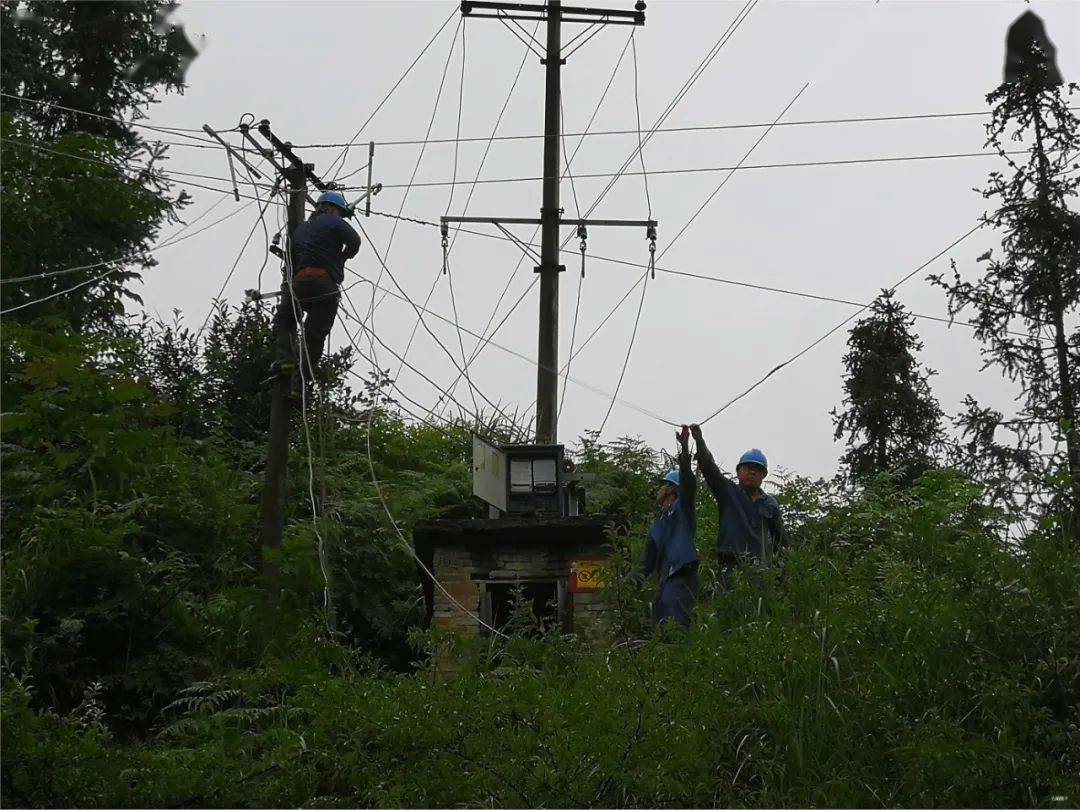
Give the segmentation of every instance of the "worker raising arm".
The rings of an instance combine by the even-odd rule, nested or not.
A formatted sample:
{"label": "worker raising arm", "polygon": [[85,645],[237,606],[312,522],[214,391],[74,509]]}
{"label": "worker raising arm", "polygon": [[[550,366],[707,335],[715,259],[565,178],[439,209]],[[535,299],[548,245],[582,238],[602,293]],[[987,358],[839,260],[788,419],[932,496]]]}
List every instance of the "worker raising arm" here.
{"label": "worker raising arm", "polygon": [[754,564],[767,564],[770,558],[784,547],[787,541],[780,508],[776,499],[764,492],[761,485],[768,472],[768,463],[764,454],[755,448],[743,454],[736,467],[737,483],[722,474],[705,443],[699,426],[695,424],[690,426],[696,445],[698,466],[718,506],[720,519],[717,541],[717,551],[721,577],[744,557]]}
{"label": "worker raising arm", "polygon": [[657,572],[660,582],[659,594],[652,607],[654,619],[658,622],[672,620],[685,627],[689,625],[698,587],[698,556],[695,543],[696,527],[696,480],[693,473],[688,445],[689,428],[684,424],[677,434],[679,445],[679,468],[666,474],[657,492],[657,501],[661,511],[649,531],[641,572],[645,577]]}

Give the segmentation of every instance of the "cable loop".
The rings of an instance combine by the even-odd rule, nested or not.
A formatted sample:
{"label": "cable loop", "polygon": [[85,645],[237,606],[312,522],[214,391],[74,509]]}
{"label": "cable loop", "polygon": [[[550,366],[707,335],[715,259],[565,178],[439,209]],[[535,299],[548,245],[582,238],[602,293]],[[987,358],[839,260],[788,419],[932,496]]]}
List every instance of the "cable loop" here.
{"label": "cable loop", "polygon": [[581,278],[585,279],[585,270],[587,243],[587,230],[585,224],[579,224],[577,230],[577,234],[580,240],[579,247],[581,255]]}

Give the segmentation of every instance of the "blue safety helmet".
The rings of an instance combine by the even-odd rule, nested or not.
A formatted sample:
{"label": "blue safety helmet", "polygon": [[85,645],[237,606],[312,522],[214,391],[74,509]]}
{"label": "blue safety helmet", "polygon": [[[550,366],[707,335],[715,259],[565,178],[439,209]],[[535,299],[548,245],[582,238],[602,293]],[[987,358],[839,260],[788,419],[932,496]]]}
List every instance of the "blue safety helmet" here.
{"label": "blue safety helmet", "polygon": [[668,483],[676,487],[678,487],[680,483],[680,477],[679,470],[673,469],[667,473],[663,478],[663,482]]}
{"label": "blue safety helmet", "polygon": [[768,470],[768,465],[766,457],[760,449],[752,448],[744,453],[740,458],[736,468],[744,464],[751,464],[761,467],[767,474]]}
{"label": "blue safety helmet", "polygon": [[340,193],[336,191],[326,191],[321,194],[317,200],[317,205],[330,204],[340,209],[347,216],[352,215],[344,196]]}

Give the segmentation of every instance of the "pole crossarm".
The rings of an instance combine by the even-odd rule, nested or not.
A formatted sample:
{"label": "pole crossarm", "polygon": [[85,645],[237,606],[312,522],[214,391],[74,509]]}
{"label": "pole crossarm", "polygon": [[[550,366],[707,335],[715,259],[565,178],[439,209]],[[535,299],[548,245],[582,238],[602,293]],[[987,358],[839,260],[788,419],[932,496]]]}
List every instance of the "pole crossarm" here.
{"label": "pole crossarm", "polygon": [[[540,225],[545,221],[539,218],[503,217],[460,216],[442,216],[440,220],[441,224],[460,223],[477,223],[517,225]],[[633,227],[656,228],[659,223],[655,220],[626,220],[559,218],[559,224],[571,226],[622,227]]]}
{"label": "pole crossarm", "polygon": [[[548,6],[543,4],[490,2],[483,0],[464,0],[461,4],[462,15],[483,18],[495,18],[529,20],[547,20]],[[579,23],[594,23],[600,20],[607,24],[616,24],[641,26],[645,24],[644,4],[638,4],[642,7],[633,11],[629,10],[566,6],[562,7],[561,16],[562,22]],[[477,11],[494,13],[475,13]]]}
{"label": "pole crossarm", "polygon": [[293,151],[291,144],[283,142],[271,131],[269,120],[263,119],[257,126],[258,131],[272,144],[275,149],[279,152],[319,190],[324,191],[332,189],[334,184],[325,182],[315,174],[313,165],[304,163]]}

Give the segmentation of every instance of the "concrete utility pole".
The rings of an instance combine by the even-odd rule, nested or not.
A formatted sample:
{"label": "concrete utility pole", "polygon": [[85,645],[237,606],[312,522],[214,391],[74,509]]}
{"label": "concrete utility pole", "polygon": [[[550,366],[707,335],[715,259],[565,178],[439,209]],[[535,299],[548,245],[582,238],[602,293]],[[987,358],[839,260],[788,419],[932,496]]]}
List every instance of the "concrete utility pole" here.
{"label": "concrete utility pole", "polygon": [[[540,445],[557,443],[558,385],[558,367],[559,273],[566,269],[559,262],[559,230],[561,225],[576,225],[583,229],[587,224],[644,227],[654,241],[656,221],[562,219],[560,203],[560,135],[561,67],[568,56],[591,39],[590,28],[606,25],[645,25],[645,3],[639,0],[634,11],[563,6],[560,0],[550,0],[546,4],[464,1],[460,5],[464,17],[499,19],[518,36],[521,31],[535,46],[539,44],[518,20],[546,21],[546,43],[541,61],[546,68],[542,206],[540,219],[493,217],[441,217],[444,235],[450,223],[536,224],[541,226],[541,264],[534,269],[540,274],[540,302],[539,306],[536,441]],[[564,55],[560,29],[564,23],[586,23],[590,27],[566,44],[573,49]]]}
{"label": "concrete utility pole", "polygon": [[[275,354],[275,362],[280,369],[273,383],[267,459],[261,506],[261,546],[264,551],[276,552],[281,550],[284,525],[288,445],[291,420],[291,406],[289,399],[296,363],[296,326],[289,286],[288,261],[283,263],[281,289],[273,323]],[[305,217],[306,179],[302,169],[290,165],[283,170],[289,184],[288,213],[288,237],[285,250],[291,252],[291,238]],[[279,571],[277,563],[263,560],[263,572],[270,591],[275,595],[279,586]]]}
{"label": "concrete utility pole", "polygon": [[548,2],[546,47],[545,122],[543,161],[543,186],[541,216],[541,250],[538,356],[537,383],[536,440],[537,444],[554,444],[557,438],[558,382],[558,354],[559,274],[566,268],[559,264],[560,165],[561,26],[562,9],[559,0]]}

